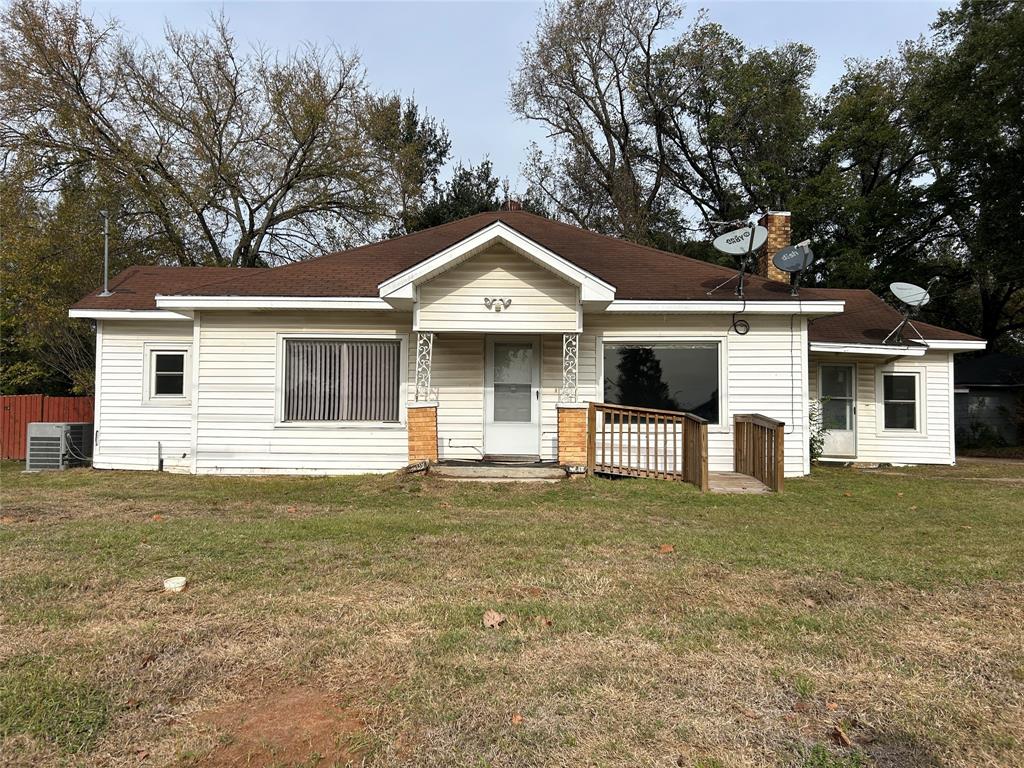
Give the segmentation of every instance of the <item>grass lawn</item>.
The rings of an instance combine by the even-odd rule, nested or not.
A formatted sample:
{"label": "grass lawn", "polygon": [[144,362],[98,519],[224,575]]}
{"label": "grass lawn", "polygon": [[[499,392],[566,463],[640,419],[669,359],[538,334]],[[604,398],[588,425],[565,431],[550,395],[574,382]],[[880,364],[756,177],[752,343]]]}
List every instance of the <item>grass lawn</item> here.
{"label": "grass lawn", "polygon": [[[0,474],[0,764],[43,766],[407,765],[412,766],[800,766],[1024,766],[1024,464],[973,462],[960,467],[879,470],[817,469],[810,478],[789,481],[782,496],[714,496],[666,482],[582,480],[542,486],[449,484],[417,476],[326,479],[223,478],[89,471],[26,475],[7,463]],[[161,592],[161,579],[186,575],[191,587],[181,595]],[[496,630],[482,625],[488,609],[507,617]]]}

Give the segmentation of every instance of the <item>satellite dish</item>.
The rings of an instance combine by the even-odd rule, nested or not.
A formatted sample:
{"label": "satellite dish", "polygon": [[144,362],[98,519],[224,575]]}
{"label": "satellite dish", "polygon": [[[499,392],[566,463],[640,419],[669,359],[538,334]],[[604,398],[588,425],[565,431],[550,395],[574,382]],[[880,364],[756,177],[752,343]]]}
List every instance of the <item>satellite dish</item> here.
{"label": "satellite dish", "polygon": [[782,271],[790,274],[790,288],[791,295],[798,296],[798,284],[801,273],[813,262],[814,255],[809,246],[809,241],[804,241],[799,244],[785,247],[776,253],[772,260],[775,267]]}
{"label": "satellite dish", "polygon": [[[745,226],[725,233],[715,238],[712,244],[715,249],[726,254],[737,256],[743,256],[750,252],[758,250],[767,242],[768,230],[762,226],[751,227]],[[750,242],[752,229],[753,231],[753,243]]]}
{"label": "satellite dish", "polygon": [[902,302],[913,308],[918,308],[927,304],[930,300],[930,295],[927,289],[910,283],[900,282],[895,282],[890,284],[890,289],[894,296]]}
{"label": "satellite dish", "polygon": [[915,332],[922,343],[924,341],[920,333],[913,325],[910,320],[912,314],[930,301],[929,289],[939,278],[934,276],[924,288],[914,284],[902,282],[895,282],[890,284],[890,290],[896,298],[906,305],[901,322],[885,339],[883,343],[888,343],[892,338],[898,343],[905,343],[903,336],[904,329],[908,327]]}
{"label": "satellite dish", "polygon": [[775,254],[773,258],[773,264],[780,270],[791,274],[796,273],[800,273],[808,267],[813,259],[813,253],[808,245],[802,244],[785,247]]}

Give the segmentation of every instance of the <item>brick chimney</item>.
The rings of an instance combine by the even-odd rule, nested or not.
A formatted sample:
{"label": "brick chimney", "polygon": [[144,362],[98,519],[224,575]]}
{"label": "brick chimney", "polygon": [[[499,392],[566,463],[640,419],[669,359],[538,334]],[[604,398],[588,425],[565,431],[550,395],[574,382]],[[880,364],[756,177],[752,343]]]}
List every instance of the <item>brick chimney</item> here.
{"label": "brick chimney", "polygon": [[759,223],[767,228],[768,232],[767,242],[758,255],[757,264],[757,274],[770,280],[789,283],[789,275],[775,267],[772,261],[773,256],[780,250],[791,244],[791,214],[787,211],[770,211],[764,215]]}
{"label": "brick chimney", "polygon": [[501,210],[506,211],[521,211],[523,208],[522,204],[520,200],[512,197],[507,197],[505,201],[501,206]]}

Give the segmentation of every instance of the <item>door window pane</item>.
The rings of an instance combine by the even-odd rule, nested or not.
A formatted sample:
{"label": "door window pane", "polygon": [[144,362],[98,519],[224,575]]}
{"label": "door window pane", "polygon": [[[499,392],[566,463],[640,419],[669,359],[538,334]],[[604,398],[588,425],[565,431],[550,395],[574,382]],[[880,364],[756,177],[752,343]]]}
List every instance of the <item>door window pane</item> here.
{"label": "door window pane", "polygon": [[530,343],[495,342],[493,352],[493,374],[494,384],[493,421],[498,422],[513,422],[528,423],[532,421],[533,347]]}
{"label": "door window pane", "polygon": [[821,397],[826,398],[833,398],[838,397],[842,398],[853,397],[852,368],[845,366],[821,366]]}
{"label": "door window pane", "polygon": [[639,345],[604,345],[604,400],[609,403],[659,409],[690,412],[717,424],[719,420],[719,350],[717,343],[656,343]]}
{"label": "door window pane", "polygon": [[849,399],[830,399],[822,401],[822,422],[825,429],[832,430],[847,430],[851,429],[852,419],[852,401]]}

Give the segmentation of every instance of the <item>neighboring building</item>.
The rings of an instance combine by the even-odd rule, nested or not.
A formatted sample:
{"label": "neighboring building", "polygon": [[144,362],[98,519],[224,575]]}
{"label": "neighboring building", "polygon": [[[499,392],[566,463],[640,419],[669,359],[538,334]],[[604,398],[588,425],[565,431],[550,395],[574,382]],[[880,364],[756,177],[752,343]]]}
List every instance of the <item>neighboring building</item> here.
{"label": "neighboring building", "polygon": [[[808,412],[811,399],[825,395],[829,457],[862,461],[953,463],[953,356],[958,351],[985,347],[979,338],[915,322],[926,343],[883,344],[900,315],[869,292],[804,289],[794,298],[787,283],[747,276],[744,298],[735,295],[735,270],[619,240],[515,210],[481,214],[410,235],[273,269],[237,271],[136,267],[112,280],[112,296],[89,295],[70,314],[97,321],[95,466],[209,473],[345,473],[394,471],[413,461],[523,456],[578,465],[585,457],[586,402],[600,401],[693,412],[708,420],[708,465],[712,471],[733,469],[733,414],[759,414],[785,422],[785,475],[808,473]],[[789,214],[769,214],[770,249],[789,242]]]}
{"label": "neighboring building", "polygon": [[1002,446],[1019,446],[1024,444],[1024,357],[1005,353],[991,353],[980,356],[957,358],[955,369],[955,413],[958,443],[968,447],[988,448]]}

